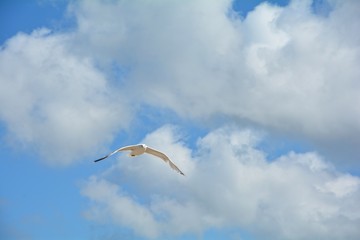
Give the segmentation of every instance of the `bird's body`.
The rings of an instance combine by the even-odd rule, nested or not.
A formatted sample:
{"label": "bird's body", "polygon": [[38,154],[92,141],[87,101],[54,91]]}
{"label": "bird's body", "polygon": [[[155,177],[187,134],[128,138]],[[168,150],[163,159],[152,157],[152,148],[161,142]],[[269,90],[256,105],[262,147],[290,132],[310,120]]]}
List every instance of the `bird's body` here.
{"label": "bird's body", "polygon": [[97,162],[103,160],[118,152],[123,151],[130,151],[129,155],[130,157],[134,157],[146,153],[156,156],[160,158],[166,162],[169,163],[170,167],[181,174],[184,175],[184,173],[170,160],[168,156],[161,152],[152,148],[151,148],[144,144],[140,144],[136,145],[132,145],[120,148],[101,158],[94,161]]}

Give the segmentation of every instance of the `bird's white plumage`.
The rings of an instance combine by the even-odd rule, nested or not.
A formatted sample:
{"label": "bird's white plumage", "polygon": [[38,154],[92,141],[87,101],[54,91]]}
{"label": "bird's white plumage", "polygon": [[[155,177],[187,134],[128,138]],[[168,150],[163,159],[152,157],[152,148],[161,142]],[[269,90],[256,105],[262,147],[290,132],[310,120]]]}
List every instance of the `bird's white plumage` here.
{"label": "bird's white plumage", "polygon": [[185,174],[170,160],[170,159],[167,155],[155,149],[149,147],[144,144],[140,144],[136,145],[133,145],[122,147],[99,159],[95,160],[95,162],[97,162],[105,159],[118,152],[123,151],[130,151],[130,152],[129,156],[134,157],[142,154],[147,153],[160,158],[164,161],[168,163],[172,169],[183,175]]}

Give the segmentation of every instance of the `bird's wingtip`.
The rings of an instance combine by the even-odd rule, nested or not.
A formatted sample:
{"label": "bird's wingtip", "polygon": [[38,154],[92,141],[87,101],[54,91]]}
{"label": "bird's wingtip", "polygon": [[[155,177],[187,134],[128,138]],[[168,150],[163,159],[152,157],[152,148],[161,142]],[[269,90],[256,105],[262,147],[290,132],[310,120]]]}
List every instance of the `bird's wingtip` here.
{"label": "bird's wingtip", "polygon": [[99,159],[93,161],[96,162],[103,160],[109,156],[106,156]]}

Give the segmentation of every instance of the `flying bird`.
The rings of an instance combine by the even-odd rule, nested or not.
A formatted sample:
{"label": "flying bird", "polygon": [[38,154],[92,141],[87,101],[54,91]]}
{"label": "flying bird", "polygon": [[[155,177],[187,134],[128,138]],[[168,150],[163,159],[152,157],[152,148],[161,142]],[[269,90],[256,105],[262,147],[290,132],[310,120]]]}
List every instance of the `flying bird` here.
{"label": "flying bird", "polygon": [[164,161],[168,163],[172,169],[183,175],[185,174],[172,162],[168,156],[161,152],[152,148],[151,148],[144,144],[140,144],[136,145],[133,145],[122,147],[116,150],[105,156],[94,161],[95,162],[97,162],[105,159],[118,152],[123,151],[130,151],[129,157],[133,157],[146,153],[153,155],[160,158]]}

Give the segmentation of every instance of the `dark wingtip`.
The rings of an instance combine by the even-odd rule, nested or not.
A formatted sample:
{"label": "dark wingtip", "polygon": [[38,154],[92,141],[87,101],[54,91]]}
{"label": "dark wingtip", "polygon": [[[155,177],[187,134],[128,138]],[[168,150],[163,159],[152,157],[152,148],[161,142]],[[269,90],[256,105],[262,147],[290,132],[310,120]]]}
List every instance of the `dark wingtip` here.
{"label": "dark wingtip", "polygon": [[106,156],[99,159],[93,161],[96,162],[103,160],[109,156]]}

